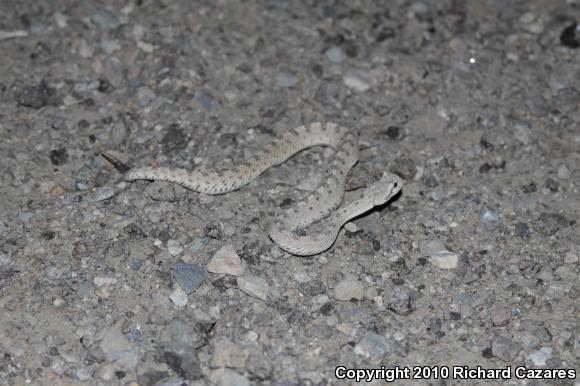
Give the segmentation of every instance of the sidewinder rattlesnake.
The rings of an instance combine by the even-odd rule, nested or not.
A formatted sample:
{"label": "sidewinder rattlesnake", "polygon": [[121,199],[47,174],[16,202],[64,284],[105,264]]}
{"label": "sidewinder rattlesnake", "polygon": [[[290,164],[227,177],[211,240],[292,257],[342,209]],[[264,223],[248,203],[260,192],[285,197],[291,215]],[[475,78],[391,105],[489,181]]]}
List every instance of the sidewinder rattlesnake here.
{"label": "sidewinder rattlesnake", "polygon": [[[280,248],[295,255],[308,256],[320,253],[330,248],[334,243],[342,226],[351,219],[387,202],[402,189],[402,180],[394,174],[386,172],[381,179],[363,190],[356,199],[336,210],[342,202],[347,173],[358,160],[358,144],[355,136],[345,128],[334,123],[312,123],[289,130],[262,150],[235,168],[223,171],[192,171],[163,167],[151,168],[147,167],[129,170],[125,177],[129,181],[141,179],[167,181],[179,184],[192,190],[209,194],[221,194],[233,191],[247,184],[271,166],[281,164],[290,157],[304,149],[319,145],[332,147],[335,151],[329,161],[324,181],[301,202],[278,217],[268,231],[269,236]],[[324,229],[321,233],[299,236],[296,231],[324,218],[320,228]]]}

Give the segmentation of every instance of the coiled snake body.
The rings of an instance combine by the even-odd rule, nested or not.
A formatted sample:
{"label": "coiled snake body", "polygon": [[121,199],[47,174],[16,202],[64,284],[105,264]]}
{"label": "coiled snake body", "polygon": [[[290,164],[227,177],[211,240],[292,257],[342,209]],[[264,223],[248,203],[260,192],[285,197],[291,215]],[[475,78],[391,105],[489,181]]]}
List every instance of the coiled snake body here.
{"label": "coiled snake body", "polygon": [[[195,191],[211,194],[221,194],[233,191],[247,184],[271,166],[280,164],[293,155],[302,150],[314,146],[330,146],[335,150],[329,162],[323,182],[301,202],[281,215],[273,223],[268,232],[271,239],[283,250],[296,255],[306,256],[318,254],[330,248],[335,241],[341,228],[347,221],[368,211],[375,206],[384,204],[401,190],[402,182],[399,176],[386,172],[381,179],[362,191],[358,197],[337,210],[343,199],[346,176],[351,167],[358,161],[358,144],[355,136],[345,128],[334,123],[313,123],[292,129],[285,133],[249,159],[233,169],[222,171],[192,171],[164,167],[150,168],[141,168],[130,170],[125,177],[128,181],[143,179],[167,181],[179,184]],[[324,218],[321,224],[322,233],[300,236],[296,231]]]}

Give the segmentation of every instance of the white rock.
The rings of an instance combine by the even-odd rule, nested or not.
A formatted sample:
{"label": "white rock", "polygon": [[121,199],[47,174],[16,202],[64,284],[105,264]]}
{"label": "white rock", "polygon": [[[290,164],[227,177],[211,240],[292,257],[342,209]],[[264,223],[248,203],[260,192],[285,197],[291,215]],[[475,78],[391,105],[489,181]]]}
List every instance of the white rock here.
{"label": "white rock", "polygon": [[167,247],[169,252],[171,256],[175,257],[181,255],[183,251],[183,247],[181,246],[177,240],[176,240],[171,239],[167,241]]}
{"label": "white rock", "polygon": [[368,72],[358,69],[349,69],[342,78],[346,86],[356,91],[363,92],[367,91],[370,87]]}
{"label": "white rock", "polygon": [[433,255],[432,255],[429,261],[435,266],[442,269],[454,269],[458,268],[459,256],[455,253],[447,251],[442,251],[438,253]]}
{"label": "white rock", "polygon": [[221,273],[236,276],[241,276],[244,271],[244,267],[243,263],[241,259],[234,249],[232,245],[226,245],[216,252],[212,259],[208,262],[207,267],[207,271],[214,273]]}
{"label": "white rock", "polygon": [[535,366],[546,366],[546,362],[552,357],[552,353],[553,349],[550,347],[542,347],[542,348],[534,352],[530,353],[527,357],[528,360]]}
{"label": "white rock", "polygon": [[187,293],[180,288],[176,288],[170,295],[169,298],[171,301],[175,306],[180,308],[185,306],[188,302]]}
{"label": "white rock", "polygon": [[420,245],[420,252],[421,256],[426,256],[430,257],[429,261],[434,265],[439,268],[444,269],[453,269],[457,268],[459,260],[458,254],[453,252],[448,251],[442,242],[438,240],[424,240]]}

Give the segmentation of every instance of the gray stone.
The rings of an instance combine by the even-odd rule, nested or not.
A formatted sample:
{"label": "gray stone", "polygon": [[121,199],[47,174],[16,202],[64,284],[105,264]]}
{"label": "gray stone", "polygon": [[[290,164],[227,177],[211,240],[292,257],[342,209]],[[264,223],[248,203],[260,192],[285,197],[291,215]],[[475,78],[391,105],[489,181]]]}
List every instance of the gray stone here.
{"label": "gray stone", "polygon": [[3,235],[8,229],[8,228],[1,220],[0,222],[0,235]]}
{"label": "gray stone", "polygon": [[209,244],[209,239],[206,237],[194,237],[190,244],[190,249],[193,253],[197,252],[203,248],[205,246]]}
{"label": "gray stone", "polygon": [[511,309],[503,303],[494,303],[491,307],[490,311],[492,323],[496,326],[505,326],[510,322],[511,318]]}
{"label": "gray stone", "polygon": [[340,47],[330,47],[325,53],[325,55],[330,62],[338,64],[343,63],[346,57],[344,50]]}
{"label": "gray stone", "polygon": [[195,92],[194,98],[206,111],[211,112],[217,110],[220,106],[219,100],[215,98],[209,92],[202,90]]}
{"label": "gray stone", "polygon": [[526,358],[529,361],[535,366],[542,367],[547,365],[547,361],[551,359],[553,350],[551,347],[543,347],[529,354]]}
{"label": "gray stone", "polygon": [[142,266],[143,262],[141,259],[134,257],[130,259],[129,266],[132,270],[139,270]]}
{"label": "gray stone", "polygon": [[219,372],[218,381],[215,383],[219,386],[249,386],[250,384],[249,380],[244,376],[238,373],[233,370],[227,368]]}
{"label": "gray stone", "polygon": [[558,169],[557,174],[558,178],[563,179],[567,179],[571,178],[571,173],[567,166],[563,164]]}
{"label": "gray stone", "polygon": [[510,339],[506,337],[501,336],[497,336],[492,343],[492,354],[496,357],[500,359],[508,362],[513,360],[519,352],[521,350],[521,346]]}
{"label": "gray stone", "polygon": [[557,213],[548,213],[544,212],[534,221],[533,226],[536,231],[541,234],[548,236],[554,235],[556,233],[560,230],[560,228],[568,226],[568,221],[564,215]]}
{"label": "gray stone", "polygon": [[35,215],[33,214],[25,211],[21,211],[18,215],[19,220],[24,223],[28,223],[30,219]]}
{"label": "gray stone", "polygon": [[368,358],[374,358],[383,359],[391,353],[391,348],[385,337],[381,335],[377,334],[373,332],[367,332],[363,337],[357,344],[354,350],[356,354],[361,355]]}
{"label": "gray stone", "polygon": [[515,225],[515,236],[522,237],[526,237],[530,235],[530,230],[528,224],[521,222],[520,222]]}
{"label": "gray stone", "polygon": [[276,73],[275,78],[275,82],[277,87],[286,88],[290,88],[295,86],[298,82],[298,78],[296,75],[289,73],[280,71]]}
{"label": "gray stone", "polygon": [[168,296],[171,301],[175,306],[180,308],[185,306],[188,302],[187,294],[182,289],[178,288],[177,288]]}
{"label": "gray stone", "polygon": [[420,245],[420,250],[421,256],[425,256],[430,257],[429,261],[434,265],[442,269],[453,269],[457,268],[459,260],[459,255],[453,252],[448,251],[441,241],[435,240],[424,240]]}
{"label": "gray stone", "polygon": [[187,294],[190,294],[194,291],[203,283],[206,278],[206,272],[205,268],[201,265],[196,263],[190,264],[188,263],[178,262],[173,265],[171,272],[172,277],[180,284]]}
{"label": "gray stone", "polygon": [[364,300],[364,292],[365,288],[363,283],[358,280],[348,279],[344,279],[337,283],[334,289],[334,298],[340,301],[360,300]]}
{"label": "gray stone", "polygon": [[117,12],[104,8],[100,8],[90,16],[90,21],[95,25],[100,28],[109,29],[113,29],[127,23],[127,17],[123,13]]}
{"label": "gray stone", "polygon": [[212,259],[208,262],[207,267],[207,271],[214,273],[220,273],[227,274],[235,276],[241,276],[244,271],[244,267],[241,259],[234,249],[232,245],[226,245],[216,252]]}
{"label": "gray stone", "polygon": [[91,203],[103,201],[108,199],[114,196],[115,194],[115,190],[111,187],[107,186],[103,186],[103,187],[96,188],[92,193],[87,195],[85,199],[86,202],[90,202]]}
{"label": "gray stone", "polygon": [[237,278],[238,287],[245,293],[255,298],[266,301],[269,293],[269,285],[267,281],[261,278],[255,276],[249,275]]}
{"label": "gray stone", "polygon": [[480,215],[479,213],[481,223],[488,229],[492,230],[496,228],[499,224],[499,218],[497,212],[492,208],[485,206],[480,210]]}
{"label": "gray stone", "polygon": [[181,255],[183,251],[182,247],[177,240],[175,240],[171,239],[167,241],[167,247],[169,252],[171,256],[175,257]]}
{"label": "gray stone", "polygon": [[388,298],[384,299],[387,308],[400,315],[407,315],[412,312],[415,308],[415,293],[410,289],[406,287],[402,286],[397,286],[388,294]]}

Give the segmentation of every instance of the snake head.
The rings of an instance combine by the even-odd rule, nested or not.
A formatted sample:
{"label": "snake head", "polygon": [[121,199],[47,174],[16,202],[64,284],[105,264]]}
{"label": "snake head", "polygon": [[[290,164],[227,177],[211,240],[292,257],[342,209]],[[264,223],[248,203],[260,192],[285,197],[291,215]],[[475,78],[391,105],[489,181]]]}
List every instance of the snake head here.
{"label": "snake head", "polygon": [[385,172],[382,178],[371,186],[367,192],[367,193],[371,198],[373,205],[377,206],[385,203],[391,199],[395,195],[400,191],[403,185],[403,182],[401,178],[393,173]]}

